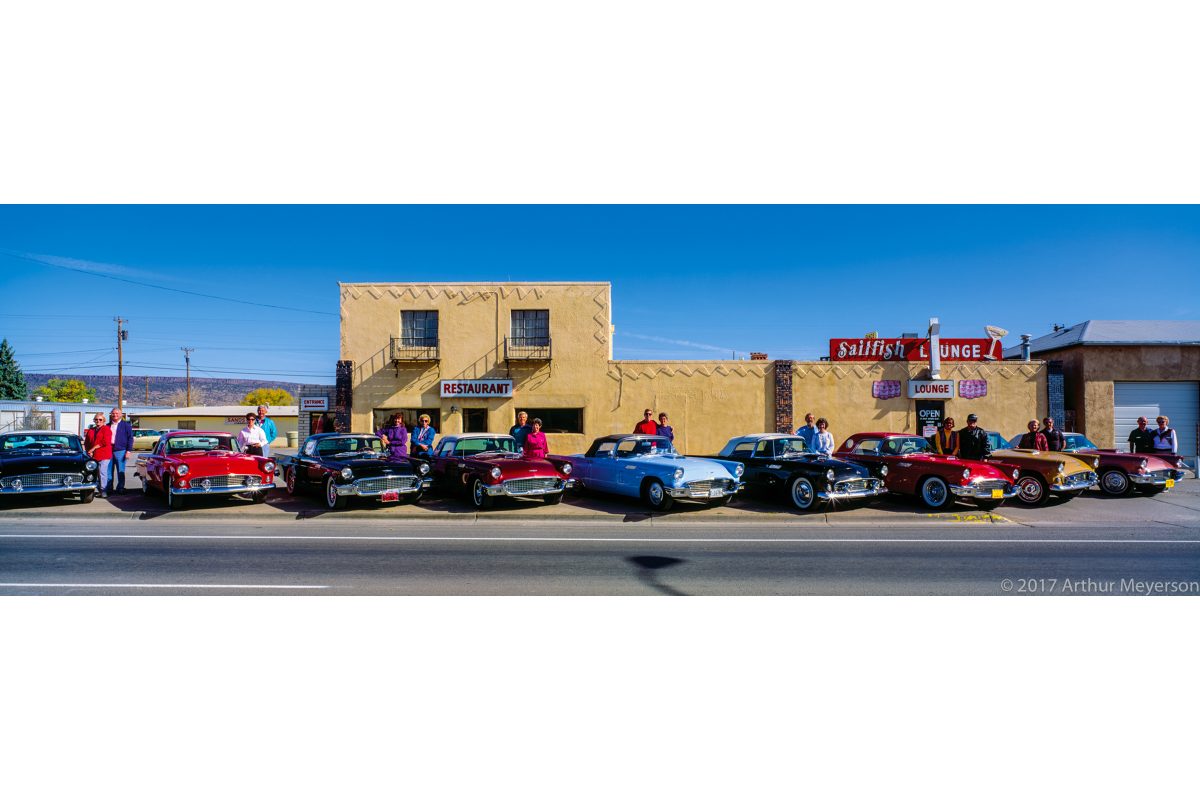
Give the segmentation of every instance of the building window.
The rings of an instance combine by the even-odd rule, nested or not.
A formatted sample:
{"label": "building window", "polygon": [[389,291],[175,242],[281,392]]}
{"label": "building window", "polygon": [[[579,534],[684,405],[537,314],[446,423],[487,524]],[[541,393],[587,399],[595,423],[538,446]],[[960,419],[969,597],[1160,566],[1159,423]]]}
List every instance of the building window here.
{"label": "building window", "polygon": [[549,310],[512,310],[511,315],[511,327],[510,338],[515,346],[522,347],[544,347],[550,345],[549,322]]}
{"label": "building window", "polygon": [[438,408],[394,408],[380,409],[373,409],[373,417],[372,432],[379,430],[386,424],[388,419],[396,412],[401,413],[406,428],[411,432],[417,425],[420,415],[424,414],[430,417],[430,425],[440,433],[442,429],[440,415],[442,411]]}
{"label": "building window", "polygon": [[438,343],[438,313],[435,309],[431,311],[401,311],[401,346],[406,347],[435,347]]}
{"label": "building window", "polygon": [[536,418],[542,420],[542,430],[547,433],[570,433],[579,434],[583,433],[583,408],[575,408],[541,409],[529,408],[522,408],[529,416],[530,421]]}
{"label": "building window", "polygon": [[178,428],[181,430],[196,430],[196,424],[195,420],[178,420]]}

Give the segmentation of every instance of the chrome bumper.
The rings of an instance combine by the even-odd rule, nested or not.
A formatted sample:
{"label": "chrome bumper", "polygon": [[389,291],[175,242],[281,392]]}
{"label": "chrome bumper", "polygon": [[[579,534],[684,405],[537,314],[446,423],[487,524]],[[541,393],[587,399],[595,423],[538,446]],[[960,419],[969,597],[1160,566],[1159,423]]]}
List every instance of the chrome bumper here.
{"label": "chrome bumper", "polygon": [[830,500],[834,501],[859,499],[876,497],[887,493],[888,490],[884,481],[877,479],[871,479],[871,484],[868,488],[848,491],[828,490],[817,493],[817,497],[822,500]]}
{"label": "chrome bumper", "polygon": [[957,497],[986,500],[997,499],[1010,499],[1016,497],[1018,493],[1015,485],[1010,483],[1007,491],[1001,490],[1002,494],[999,498],[992,496],[993,489],[989,487],[976,486],[972,485],[963,486],[961,485],[949,487],[951,492]]}
{"label": "chrome bumper", "polygon": [[719,499],[733,496],[745,487],[743,482],[737,482],[732,488],[718,487],[711,489],[704,489],[690,488],[686,486],[680,487],[670,487],[665,489],[666,493],[674,498],[693,500],[702,500]]}
{"label": "chrome bumper", "polygon": [[[340,496],[377,497],[387,492],[395,491],[402,495],[420,493],[429,489],[432,485],[432,477],[427,476],[418,479],[413,486],[405,488],[370,490],[360,488],[360,481],[356,481],[346,484],[335,485],[337,493]],[[376,480],[371,478],[359,480]]]}
{"label": "chrome bumper", "polygon": [[561,479],[554,487],[523,490],[514,490],[507,487],[504,482],[494,485],[489,485],[484,487],[485,492],[491,496],[526,497],[560,493],[575,486],[575,479]]}
{"label": "chrome bumper", "polygon": [[1070,493],[1084,490],[1092,487],[1098,484],[1099,480],[1097,473],[1090,471],[1081,477],[1074,476],[1061,483],[1055,482],[1048,487],[1050,492]]}
{"label": "chrome bumper", "polygon": [[1184,475],[1183,471],[1178,470],[1160,471],[1156,473],[1138,474],[1129,474],[1129,479],[1134,483],[1139,485],[1156,486],[1165,486],[1168,479],[1169,480],[1179,481],[1184,479]]}
{"label": "chrome bumper", "polygon": [[201,486],[191,486],[184,488],[174,486],[170,487],[170,494],[177,495],[203,495],[236,494],[250,493],[272,489],[276,486],[272,482],[248,486],[244,485],[224,487],[213,487],[205,488]]}
{"label": "chrome bumper", "polygon": [[0,487],[0,494],[5,495],[21,495],[51,493],[71,493],[89,490],[95,490],[99,487],[96,482],[84,483],[73,484],[69,487],[60,485],[55,486],[35,487],[27,487],[23,486],[20,490],[9,487]]}

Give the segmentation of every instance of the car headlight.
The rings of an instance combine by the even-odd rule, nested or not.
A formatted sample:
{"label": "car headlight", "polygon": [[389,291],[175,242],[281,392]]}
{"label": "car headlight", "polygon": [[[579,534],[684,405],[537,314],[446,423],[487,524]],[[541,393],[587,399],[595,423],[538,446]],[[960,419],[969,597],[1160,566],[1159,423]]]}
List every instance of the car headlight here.
{"label": "car headlight", "polygon": [[93,471],[97,469],[98,463],[94,460],[88,460],[85,464],[85,469],[88,471]]}
{"label": "car headlight", "polygon": [[502,470],[498,466],[494,466],[490,471],[491,478],[499,479],[502,474]]}
{"label": "car headlight", "polygon": [[971,478],[970,477],[971,473],[969,468],[965,468],[962,473],[963,480]]}
{"label": "car headlight", "polygon": [[1094,468],[1098,469],[1100,466],[1100,458],[1095,458],[1093,464]]}
{"label": "car headlight", "polygon": [[568,475],[572,472],[572,465],[568,463],[563,463],[560,468],[563,474]]}
{"label": "car headlight", "polygon": [[430,469],[429,464],[422,462],[419,466],[419,470],[420,474],[424,475],[428,473]]}
{"label": "car headlight", "polygon": [[879,471],[880,476],[886,477],[888,474],[888,469],[887,465],[881,465]]}
{"label": "car headlight", "polygon": [[1146,468],[1148,464],[1148,460],[1144,459],[1142,459],[1140,463],[1140,469],[1144,470]]}
{"label": "car headlight", "polygon": [[264,466],[264,470],[269,473],[273,473],[276,468],[276,464],[272,461],[268,461]]}
{"label": "car headlight", "polygon": [[176,467],[176,474],[182,477],[187,475],[190,470],[187,464],[181,464]]}
{"label": "car headlight", "polygon": [[825,475],[828,481],[833,481],[835,478],[835,471],[832,469],[827,469]]}
{"label": "car headlight", "polygon": [[1057,466],[1057,470],[1060,474],[1065,472],[1065,465],[1061,462],[1059,462]]}
{"label": "car headlight", "polygon": [[1012,476],[1014,481],[1018,479],[1019,477],[1019,470],[1017,469],[1013,469],[1012,472]]}
{"label": "car headlight", "polygon": [[677,481],[682,478],[685,472],[683,468],[677,468],[673,474],[673,478]]}
{"label": "car headlight", "polygon": [[738,464],[735,469],[735,475],[740,478],[743,475],[745,470],[744,465]]}
{"label": "car headlight", "polygon": [[352,479],[353,475],[352,469],[348,467],[344,467],[340,472],[340,474],[344,479],[348,480]]}

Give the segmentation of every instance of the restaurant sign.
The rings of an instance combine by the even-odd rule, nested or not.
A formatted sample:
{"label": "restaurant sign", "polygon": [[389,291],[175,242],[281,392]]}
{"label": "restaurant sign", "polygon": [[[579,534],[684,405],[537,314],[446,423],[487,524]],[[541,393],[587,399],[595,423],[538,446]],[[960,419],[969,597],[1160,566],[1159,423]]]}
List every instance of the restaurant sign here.
{"label": "restaurant sign", "polygon": [[[929,361],[929,340],[921,338],[859,338],[855,339],[830,339],[830,361]],[[939,352],[942,361],[975,361],[994,360],[1002,357],[1002,347],[999,339],[990,338],[957,339],[941,338]]]}
{"label": "restaurant sign", "polygon": [[908,385],[908,397],[918,399],[950,399],[954,397],[954,382],[950,380],[909,380]]}
{"label": "restaurant sign", "polygon": [[492,380],[444,380],[440,382],[440,394],[441,398],[452,397],[513,397],[513,381],[509,379],[494,379]]}

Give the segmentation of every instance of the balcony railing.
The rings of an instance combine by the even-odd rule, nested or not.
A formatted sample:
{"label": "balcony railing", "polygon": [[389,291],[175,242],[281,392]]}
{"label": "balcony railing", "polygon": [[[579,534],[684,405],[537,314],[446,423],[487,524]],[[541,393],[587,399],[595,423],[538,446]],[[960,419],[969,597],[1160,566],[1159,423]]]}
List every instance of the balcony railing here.
{"label": "balcony railing", "polygon": [[412,362],[435,362],[440,360],[438,339],[425,337],[391,337],[390,348],[391,359],[393,363]]}
{"label": "balcony railing", "polygon": [[549,337],[526,338],[506,337],[504,343],[505,357],[506,361],[551,361],[551,341]]}

